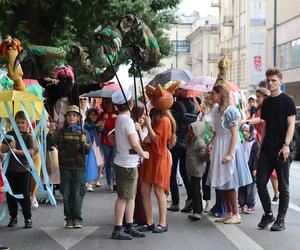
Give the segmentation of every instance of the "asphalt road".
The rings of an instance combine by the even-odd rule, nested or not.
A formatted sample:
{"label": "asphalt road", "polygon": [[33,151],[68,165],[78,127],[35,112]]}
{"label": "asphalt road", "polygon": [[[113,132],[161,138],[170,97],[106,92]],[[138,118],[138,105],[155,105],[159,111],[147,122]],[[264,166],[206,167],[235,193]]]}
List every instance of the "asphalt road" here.
{"label": "asphalt road", "polygon": [[[110,249],[114,250],[123,249],[151,249],[155,250],[164,249],[176,249],[180,250],[193,249],[220,249],[224,250],[231,249],[300,249],[300,166],[300,162],[294,162],[291,167],[290,188],[291,193],[290,208],[287,215],[286,224],[287,229],[282,232],[272,232],[268,230],[258,230],[257,226],[262,214],[261,204],[258,200],[255,214],[250,215],[242,214],[242,223],[239,225],[227,225],[217,224],[213,222],[214,218],[205,215],[201,221],[193,222],[189,221],[186,214],[168,212],[168,217],[169,231],[164,234],[159,234],[147,233],[147,237],[130,241],[121,241],[111,240],[110,236],[113,228],[114,214],[113,210],[116,194],[108,191],[103,188],[99,188],[93,193],[88,193],[85,199],[83,211],[84,225],[83,229],[64,230],[63,225],[63,208],[61,200],[58,201],[58,207],[53,207],[46,204],[41,204],[39,209],[33,211],[33,215],[34,229],[23,229],[23,219],[21,213],[19,215],[19,226],[16,228],[7,228],[8,218],[0,223],[0,243],[7,246],[14,250],[41,250],[45,249],[49,250],[78,249]],[[182,195],[182,199],[181,203],[183,203],[185,198],[183,194],[184,188],[180,188]],[[155,199],[154,198],[155,216],[157,221],[157,212]],[[277,214],[277,207],[274,207],[274,213]]]}

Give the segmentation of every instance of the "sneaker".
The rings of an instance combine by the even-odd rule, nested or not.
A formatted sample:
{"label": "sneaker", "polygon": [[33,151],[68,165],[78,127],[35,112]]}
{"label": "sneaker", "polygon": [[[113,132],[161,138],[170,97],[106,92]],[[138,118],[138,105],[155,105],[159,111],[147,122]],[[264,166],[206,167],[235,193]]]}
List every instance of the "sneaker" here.
{"label": "sneaker", "polygon": [[24,228],[32,228],[33,226],[32,220],[30,219],[25,219],[25,223]]}
{"label": "sneaker", "polygon": [[153,231],[155,229],[155,225],[154,223],[150,225],[147,224],[140,226],[139,225],[136,229],[141,232]]}
{"label": "sneaker", "polygon": [[121,240],[131,240],[134,238],[129,234],[125,233],[123,229],[121,230],[114,230],[111,236],[112,239]]}
{"label": "sneaker", "polygon": [[171,206],[166,209],[169,211],[176,212],[180,211],[180,209],[179,205],[176,205],[172,204]]}
{"label": "sneaker", "polygon": [[112,184],[107,186],[107,190],[113,191],[113,185]]}
{"label": "sneaker", "polygon": [[239,208],[239,213],[245,213],[245,207],[239,207],[238,210]]}
{"label": "sneaker", "polygon": [[73,222],[73,220],[71,219],[65,219],[64,229],[65,228],[70,229],[74,227]]}
{"label": "sneaker", "polygon": [[202,219],[201,214],[202,213],[193,213],[189,215],[188,214],[188,218],[192,220],[193,221],[201,220]]}
{"label": "sneaker", "polygon": [[285,224],[283,219],[279,219],[277,218],[273,225],[272,224],[271,231],[281,231],[285,230]]}
{"label": "sneaker", "polygon": [[0,250],[9,250],[9,248],[4,246],[0,246]]}
{"label": "sneaker", "polygon": [[132,228],[126,229],[125,228],[124,232],[132,236],[132,237],[141,238],[146,237],[146,235],[135,228],[134,227],[130,227]]}
{"label": "sneaker", "polygon": [[153,231],[153,233],[163,233],[168,231],[168,225],[164,226],[162,226],[158,224]]}
{"label": "sneaker", "polygon": [[275,219],[273,215],[274,214],[270,214],[266,215],[263,215],[261,220],[259,224],[258,223],[258,227],[261,229],[264,229],[268,227],[271,223],[275,221]]}
{"label": "sneaker", "polygon": [[279,205],[279,197],[274,196],[271,202],[272,205]]}
{"label": "sneaker", "polygon": [[246,211],[245,210],[245,214],[253,214],[255,211],[254,207],[248,207]]}
{"label": "sneaker", "polygon": [[190,199],[191,200],[186,200],[184,208],[180,211],[183,213],[188,213],[192,211],[192,200]]}
{"label": "sneaker", "polygon": [[80,220],[76,219],[73,221],[73,228],[79,229],[83,227],[82,224],[82,222]]}
{"label": "sneaker", "polygon": [[227,220],[224,221],[224,224],[240,224],[241,222],[241,216],[238,214],[236,214],[234,215]]}
{"label": "sneaker", "polygon": [[35,196],[34,195],[31,199],[31,208],[33,209],[37,209],[39,206],[39,204]]}
{"label": "sneaker", "polygon": [[17,224],[18,223],[17,218],[15,218],[11,217],[9,222],[7,226],[8,227],[15,227]]}
{"label": "sneaker", "polygon": [[210,201],[208,200],[207,199],[205,207],[203,211],[204,213],[208,213],[210,210]]}
{"label": "sneaker", "polygon": [[94,192],[94,190],[92,184],[87,184],[86,188],[87,186],[87,191],[90,192]]}
{"label": "sneaker", "polygon": [[97,187],[101,187],[101,185],[100,181],[97,181],[95,185]]}

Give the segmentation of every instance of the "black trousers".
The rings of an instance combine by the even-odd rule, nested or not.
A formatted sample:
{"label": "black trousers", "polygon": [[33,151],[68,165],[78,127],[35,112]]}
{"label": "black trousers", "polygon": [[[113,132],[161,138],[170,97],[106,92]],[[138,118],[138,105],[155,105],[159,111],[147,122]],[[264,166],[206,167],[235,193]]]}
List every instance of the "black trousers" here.
{"label": "black trousers", "polygon": [[20,202],[22,208],[23,216],[24,214],[24,219],[30,219],[31,217],[31,204],[29,188],[30,186],[30,176],[31,176],[30,172],[15,172],[7,171],[6,173],[6,177],[11,187],[12,191],[15,195],[18,194],[23,194],[24,198],[22,199],[18,199],[12,196],[7,192],[6,194],[8,207],[10,216],[13,218],[17,218],[18,210],[18,206],[17,202]]}
{"label": "black trousers", "polygon": [[197,177],[191,176],[190,180],[192,201],[193,213],[202,213],[203,209],[202,201],[201,188],[201,177]]}
{"label": "black trousers", "polygon": [[266,152],[262,151],[260,154],[258,163],[256,180],[259,197],[263,207],[265,214],[268,214],[272,212],[271,207],[271,200],[268,192],[267,185],[272,172],[275,169],[278,179],[278,189],[280,193],[279,198],[278,218],[284,219],[286,215],[289,203],[289,173],[291,161],[290,156],[286,162],[281,162],[277,160],[277,156],[278,152]]}
{"label": "black trousers", "polygon": [[183,180],[184,184],[187,194],[187,200],[191,199],[190,184],[190,180],[187,174],[186,169],[186,154],[187,150],[184,148],[176,146],[174,146],[171,151],[172,155],[172,162],[173,160],[172,167],[170,181],[170,189],[172,197],[172,204],[174,205],[178,205],[179,203],[179,194],[176,177],[177,169],[178,162],[179,162],[180,174]]}
{"label": "black trousers", "polygon": [[207,164],[205,172],[203,176],[202,177],[202,184],[203,196],[203,200],[207,201],[211,200],[211,188],[208,184],[207,186],[206,183],[208,175],[210,165],[210,161],[205,164]]}

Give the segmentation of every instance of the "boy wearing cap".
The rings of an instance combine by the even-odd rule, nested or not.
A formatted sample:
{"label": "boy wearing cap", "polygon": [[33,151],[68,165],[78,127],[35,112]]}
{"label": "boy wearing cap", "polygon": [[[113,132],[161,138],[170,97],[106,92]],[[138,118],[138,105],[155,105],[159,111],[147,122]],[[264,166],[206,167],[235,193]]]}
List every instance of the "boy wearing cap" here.
{"label": "boy wearing cap", "polygon": [[64,228],[82,228],[82,206],[85,193],[85,166],[86,162],[85,155],[89,153],[90,147],[90,143],[88,139],[88,132],[81,129],[80,122],[81,115],[78,106],[72,105],[68,107],[65,117],[64,126],[54,133],[55,127],[51,124],[47,139],[48,146],[57,146],[61,181],[60,186],[63,197],[65,221]]}
{"label": "boy wearing cap", "polygon": [[[144,151],[139,144],[137,132],[133,121],[130,115],[130,111],[133,107],[133,100],[130,92],[118,90],[112,96],[112,101],[119,112],[116,122],[115,133],[115,139],[117,152],[114,160],[116,179],[118,197],[115,204],[115,226],[111,238],[121,240],[130,240],[134,237],[144,237],[146,235],[133,228],[134,198],[136,193],[138,173],[137,168],[141,157],[145,159],[149,159],[149,153]],[[126,219],[125,229],[122,227],[124,214]]]}

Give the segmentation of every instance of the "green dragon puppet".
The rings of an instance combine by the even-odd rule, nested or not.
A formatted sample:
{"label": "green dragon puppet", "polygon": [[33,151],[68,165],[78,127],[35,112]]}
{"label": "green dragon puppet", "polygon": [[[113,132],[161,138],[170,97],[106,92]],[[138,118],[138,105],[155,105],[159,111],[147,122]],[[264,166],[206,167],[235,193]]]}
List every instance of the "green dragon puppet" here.
{"label": "green dragon puppet", "polygon": [[127,63],[131,60],[140,65],[141,70],[147,70],[158,65],[160,57],[159,47],[156,39],[146,24],[134,15],[130,14],[122,17],[111,26],[103,28],[100,26],[94,30],[93,37],[88,52],[76,44],[72,43],[59,47],[54,47],[34,45],[29,45],[19,53],[15,60],[14,67],[16,69],[22,60],[28,57],[35,56],[41,56],[51,58],[61,58],[72,64],[76,63],[78,67],[82,68],[85,72],[93,75],[97,81],[101,83],[106,82],[112,79],[121,64]]}

